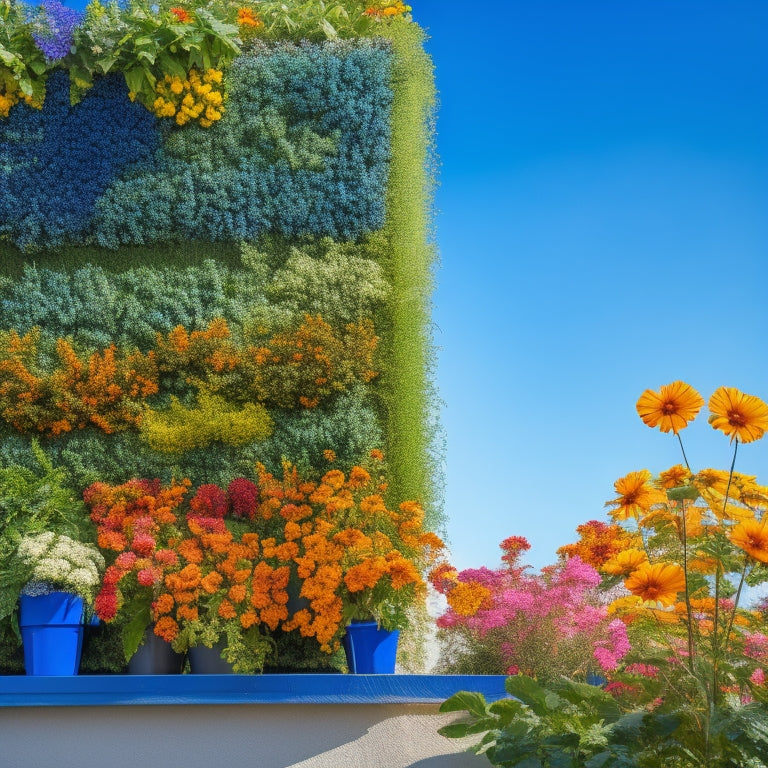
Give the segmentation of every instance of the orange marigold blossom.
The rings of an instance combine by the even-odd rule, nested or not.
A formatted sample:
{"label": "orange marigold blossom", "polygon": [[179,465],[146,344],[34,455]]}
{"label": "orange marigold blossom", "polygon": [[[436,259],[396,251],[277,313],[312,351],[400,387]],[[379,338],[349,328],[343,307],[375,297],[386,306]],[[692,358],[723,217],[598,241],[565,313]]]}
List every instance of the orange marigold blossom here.
{"label": "orange marigold blossom", "polygon": [[469,582],[459,582],[448,592],[447,599],[449,606],[458,614],[462,616],[473,616],[489,599],[492,593],[487,588],[478,582],[471,581]]}
{"label": "orange marigold blossom", "polygon": [[625,520],[631,517],[637,517],[643,513],[650,511],[652,506],[666,501],[666,494],[650,485],[651,474],[646,469],[638,472],[632,472],[616,481],[614,487],[619,496],[615,499],[606,503],[606,507],[614,507],[609,511],[613,517],[620,520]]}
{"label": "orange marigold blossom", "polygon": [[154,633],[169,643],[173,641],[178,635],[179,629],[178,625],[174,619],[168,616],[162,616],[154,623]]}
{"label": "orange marigold blossom", "polygon": [[711,414],[709,420],[713,428],[721,431],[732,439],[736,438],[743,443],[747,443],[760,439],[768,428],[768,405],[758,397],[742,393],[738,389],[729,387],[720,387],[711,397],[708,406]]}
{"label": "orange marigold blossom", "polygon": [[760,521],[752,519],[743,520],[730,530],[729,534],[731,542],[754,558],[763,563],[768,563],[768,518],[764,518]]}
{"label": "orange marigold blossom", "polygon": [[165,614],[170,613],[174,606],[174,599],[169,593],[164,593],[159,595],[153,603],[152,606],[153,613],[155,617]]}
{"label": "orange marigold blossom", "polygon": [[353,466],[349,473],[347,484],[349,488],[362,488],[369,484],[371,480],[370,474],[363,468],[359,466]]}
{"label": "orange marigold blossom", "polygon": [[661,431],[666,433],[671,431],[676,434],[694,419],[704,404],[702,397],[689,385],[680,381],[676,381],[668,385],[663,385],[658,393],[652,390],[646,390],[637,401],[636,408],[643,422],[652,428],[658,426]]}
{"label": "orange marigold blossom", "polygon": [[678,593],[685,590],[685,570],[680,566],[673,563],[660,563],[652,564],[648,563],[641,566],[626,579],[625,586],[630,592],[647,602],[657,602],[668,607],[675,603]]}

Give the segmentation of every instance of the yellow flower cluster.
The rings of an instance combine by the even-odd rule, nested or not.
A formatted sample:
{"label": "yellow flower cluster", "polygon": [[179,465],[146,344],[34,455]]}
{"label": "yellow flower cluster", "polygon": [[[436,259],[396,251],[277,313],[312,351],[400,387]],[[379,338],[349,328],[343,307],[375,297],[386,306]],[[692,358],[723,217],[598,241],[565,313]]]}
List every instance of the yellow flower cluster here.
{"label": "yellow flower cluster", "polygon": [[174,117],[177,125],[182,126],[191,121],[196,121],[203,127],[209,127],[215,122],[221,119],[224,111],[223,74],[221,70],[209,69],[203,74],[193,67],[184,80],[178,77],[167,75],[156,83],[155,90],[158,95],[153,104],[153,111],[157,117]]}
{"label": "yellow flower cluster", "polygon": [[11,108],[17,104],[20,100],[24,101],[30,106],[38,109],[42,109],[42,103],[31,96],[24,94],[20,89],[15,79],[9,77],[0,80],[0,117],[8,117]]}

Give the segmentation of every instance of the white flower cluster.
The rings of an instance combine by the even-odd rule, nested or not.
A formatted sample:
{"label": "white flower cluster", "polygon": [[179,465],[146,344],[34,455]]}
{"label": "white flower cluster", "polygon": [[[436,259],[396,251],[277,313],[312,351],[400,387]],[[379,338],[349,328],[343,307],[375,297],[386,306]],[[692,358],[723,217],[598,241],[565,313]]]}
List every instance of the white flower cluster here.
{"label": "white flower cluster", "polygon": [[39,534],[31,534],[23,537],[18,546],[17,554],[20,560],[33,569],[30,581],[48,584],[57,589],[74,592],[88,600],[92,599],[100,583],[105,564],[103,557],[96,546],[79,542],[67,536],[50,532],[46,532]]}

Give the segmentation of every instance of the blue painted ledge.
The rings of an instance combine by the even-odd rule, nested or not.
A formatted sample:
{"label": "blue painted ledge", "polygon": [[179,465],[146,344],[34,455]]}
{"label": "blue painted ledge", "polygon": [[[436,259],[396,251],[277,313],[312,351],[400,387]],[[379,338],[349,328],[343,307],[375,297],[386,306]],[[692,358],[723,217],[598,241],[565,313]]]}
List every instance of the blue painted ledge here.
{"label": "blue painted ledge", "polygon": [[505,698],[504,676],[415,675],[267,674],[261,675],[106,675],[60,677],[28,676],[0,676],[0,707],[126,705],[243,704],[426,704],[440,703],[460,690],[482,692],[489,701]]}

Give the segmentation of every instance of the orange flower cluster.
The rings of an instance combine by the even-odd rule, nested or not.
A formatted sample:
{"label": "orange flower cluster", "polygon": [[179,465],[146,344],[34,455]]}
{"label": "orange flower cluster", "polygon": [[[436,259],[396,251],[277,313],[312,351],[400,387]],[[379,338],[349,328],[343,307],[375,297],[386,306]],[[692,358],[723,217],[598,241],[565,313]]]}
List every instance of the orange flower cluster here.
{"label": "orange flower cluster", "polygon": [[91,518],[97,527],[97,544],[113,558],[103,577],[102,587],[96,598],[95,609],[98,616],[106,621],[114,620],[121,605],[147,594],[154,595],[162,582],[164,574],[178,568],[179,558],[174,546],[178,538],[177,517],[176,510],[183,501],[189,485],[188,480],[163,488],[158,481],[133,480],[115,487],[104,483],[94,483],[84,491],[84,501],[91,511]]}
{"label": "orange flower cluster", "polygon": [[0,353],[0,416],[20,431],[36,431],[52,436],[93,425],[109,434],[140,424],[144,400],[158,391],[157,371],[153,353],[145,355],[139,352],[119,353],[113,345],[83,360],[66,339],[57,339],[56,353],[59,363],[52,373],[42,373],[38,358],[39,331],[33,330],[22,336],[11,330],[6,334]]}
{"label": "orange flower cluster", "polygon": [[443,542],[434,533],[423,530],[424,512],[416,502],[403,502],[396,511],[389,510],[382,496],[377,492],[379,483],[364,467],[354,466],[347,475],[338,469],[329,470],[317,484],[301,481],[294,467],[286,464],[281,482],[261,467],[258,484],[262,491],[262,509],[270,508],[285,521],[283,533],[287,542],[297,544],[293,560],[296,575],[302,584],[300,596],[309,601],[309,606],[298,611],[282,628],[287,630],[298,629],[302,635],[315,637],[326,652],[334,647],[343,625],[350,619],[374,616],[380,620],[402,621],[402,611],[426,591],[421,571],[433,564],[443,551]]}
{"label": "orange flower cluster", "polygon": [[390,18],[406,14],[412,10],[411,6],[406,5],[399,0],[385,0],[385,2],[378,6],[370,6],[363,15],[377,19]]}
{"label": "orange flower cluster", "polygon": [[205,330],[191,332],[180,325],[166,335],[157,334],[155,349],[146,352],[121,351],[112,345],[83,359],[66,339],[57,339],[55,353],[58,364],[52,372],[44,370],[43,360],[48,356],[40,352],[40,331],[36,328],[21,337],[15,330],[0,334],[0,417],[21,432],[37,431],[51,437],[92,425],[109,434],[141,425],[147,398],[158,393],[160,376],[194,384],[206,395],[220,393],[230,402],[253,401],[286,408],[312,408],[331,395],[346,389],[357,381],[366,383],[374,379],[373,360],[378,340],[369,320],[349,325],[339,334],[320,318],[308,316],[296,329],[276,334],[259,346],[236,344],[224,318],[213,319]]}
{"label": "orange flower cluster", "polygon": [[195,377],[213,391],[230,391],[240,397],[244,392],[257,401],[287,408],[314,407],[331,394],[344,390],[356,381],[369,382],[378,374],[373,370],[373,360],[378,341],[370,321],[348,324],[342,333],[338,335],[321,317],[308,315],[296,329],[275,334],[260,346],[240,346],[233,341],[226,321],[221,318],[212,321],[206,330],[189,332],[181,325],[165,336],[158,334],[155,353],[159,370],[186,378]]}
{"label": "orange flower cluster", "polygon": [[176,547],[184,567],[165,576],[162,589],[152,606],[156,632],[170,641],[176,640],[182,630],[186,632],[188,642],[201,633],[214,631],[217,636],[229,636],[225,624],[233,622],[236,631],[249,629],[261,624],[274,631],[287,617],[289,567],[270,565],[266,556],[257,534],[247,533],[238,541],[221,518],[200,517],[191,511],[187,516],[189,534]]}
{"label": "orange flower cluster", "polygon": [[572,544],[561,546],[556,552],[560,557],[567,558],[576,556],[599,571],[609,561],[623,551],[632,547],[637,538],[616,524],[608,524],[595,520],[577,526],[576,530],[580,537],[578,541]]}

